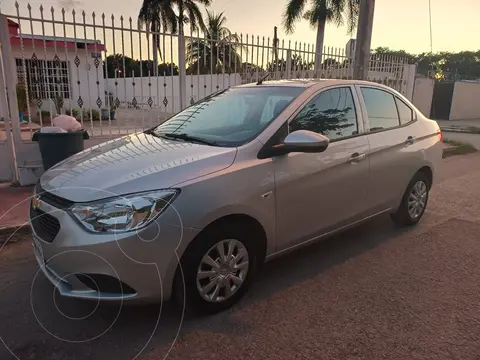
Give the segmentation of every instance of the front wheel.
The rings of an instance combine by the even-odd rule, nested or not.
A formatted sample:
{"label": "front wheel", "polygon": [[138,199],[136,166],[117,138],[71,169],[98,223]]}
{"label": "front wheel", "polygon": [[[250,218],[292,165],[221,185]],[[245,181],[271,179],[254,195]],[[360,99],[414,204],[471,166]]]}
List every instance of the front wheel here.
{"label": "front wheel", "polygon": [[427,205],[430,186],[431,185],[427,177],[424,173],[420,172],[414,176],[406,190],[399,208],[392,216],[393,221],[400,226],[408,226],[417,224],[423,216]]}
{"label": "front wheel", "polygon": [[188,248],[181,261],[181,268],[184,280],[183,285],[181,273],[176,278],[177,299],[185,303],[187,309],[191,309],[198,313],[214,313],[219,312],[230,307],[241,299],[247,290],[256,266],[256,259],[255,248],[249,238],[241,230],[233,226],[213,230],[201,235],[192,246]]}

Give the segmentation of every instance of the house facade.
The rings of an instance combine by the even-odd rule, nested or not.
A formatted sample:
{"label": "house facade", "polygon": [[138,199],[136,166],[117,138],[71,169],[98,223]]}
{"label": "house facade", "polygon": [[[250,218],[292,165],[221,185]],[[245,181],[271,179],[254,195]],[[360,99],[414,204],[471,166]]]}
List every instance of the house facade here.
{"label": "house facade", "polygon": [[[90,40],[27,34],[19,35],[19,27],[17,23],[9,19],[8,24],[12,53],[15,59],[13,71],[16,75],[18,84],[27,84],[30,107],[52,112],[55,112],[55,98],[62,98],[64,109],[99,109],[105,106],[105,83],[103,69],[102,53],[106,48],[97,40]],[[36,116],[36,112],[32,113],[32,117]]]}

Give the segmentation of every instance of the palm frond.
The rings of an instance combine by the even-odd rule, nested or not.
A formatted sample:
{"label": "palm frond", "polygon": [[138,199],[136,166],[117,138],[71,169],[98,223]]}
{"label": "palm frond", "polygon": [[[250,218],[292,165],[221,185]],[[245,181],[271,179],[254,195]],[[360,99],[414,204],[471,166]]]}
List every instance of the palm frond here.
{"label": "palm frond", "polygon": [[337,26],[342,26],[345,22],[345,18],[348,28],[348,32],[352,33],[357,24],[360,4],[360,0],[311,0],[311,7],[308,11],[303,12],[306,0],[290,0],[285,11],[283,24],[288,34],[293,31],[295,23],[302,17],[308,21],[311,26],[315,28],[320,22],[329,22],[333,23]]}
{"label": "palm frond", "polygon": [[190,23],[192,31],[196,31],[199,27],[203,32],[206,29],[205,25],[201,11],[197,4],[192,0],[187,0],[186,2],[185,0],[185,5]]}
{"label": "palm frond", "polygon": [[290,0],[287,5],[287,6],[283,15],[283,25],[287,33],[293,33],[295,26],[295,24],[302,16],[307,0]]}
{"label": "palm frond", "polygon": [[348,34],[352,34],[357,25],[358,21],[359,14],[360,8],[360,0],[347,0],[347,20]]}

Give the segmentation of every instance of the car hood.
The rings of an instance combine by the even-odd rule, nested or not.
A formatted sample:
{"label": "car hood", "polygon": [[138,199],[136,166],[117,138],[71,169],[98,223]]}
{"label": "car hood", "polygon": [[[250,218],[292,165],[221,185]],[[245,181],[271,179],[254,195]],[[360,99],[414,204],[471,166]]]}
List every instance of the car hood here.
{"label": "car hood", "polygon": [[144,133],[138,133],[113,140],[94,146],[69,158],[45,172],[41,178],[40,183],[43,189],[63,198],[77,202],[91,201],[113,196],[172,187],[180,183],[227,168],[233,163],[237,152],[237,148],[229,148],[217,147],[160,138]]}

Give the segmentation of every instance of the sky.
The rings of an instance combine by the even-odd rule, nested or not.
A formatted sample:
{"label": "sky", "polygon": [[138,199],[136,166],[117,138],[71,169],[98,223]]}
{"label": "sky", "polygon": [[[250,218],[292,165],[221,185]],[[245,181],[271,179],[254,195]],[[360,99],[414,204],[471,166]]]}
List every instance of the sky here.
{"label": "sky", "polygon": [[[430,40],[428,0],[376,0],[372,42],[372,48],[383,46],[398,50],[402,49],[412,53],[428,52],[430,48]],[[316,31],[310,28],[306,21],[299,22],[293,34],[286,36],[282,28],[282,16],[287,0],[213,0],[212,10],[224,11],[227,18],[227,26],[232,32],[269,37],[273,37],[273,27],[278,26],[280,39],[289,39],[314,44]],[[480,0],[431,0],[432,16],[433,51],[449,51],[480,50],[480,19]],[[88,14],[95,10],[97,16],[103,12],[109,17],[113,12],[118,18],[121,14],[126,18],[131,17],[136,19],[142,0],[54,0],[46,1],[32,0],[30,2],[35,10],[41,3],[48,9],[53,5],[58,11],[66,1],[73,1],[77,10],[85,9]],[[332,24],[328,24],[326,30],[324,45],[329,46],[344,47],[348,39],[356,36],[347,34],[346,26],[338,28]],[[6,14],[15,14],[14,0],[2,0],[1,11]],[[22,13],[26,14],[26,1],[19,0]]]}

